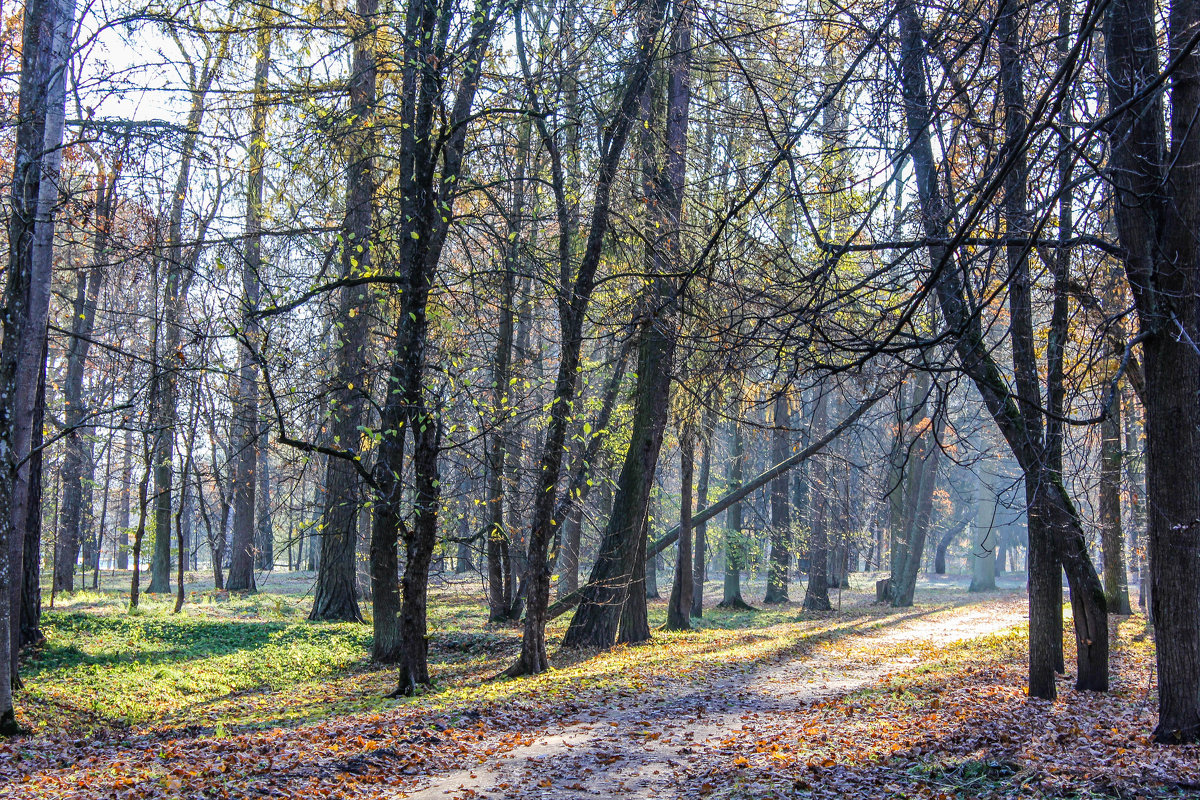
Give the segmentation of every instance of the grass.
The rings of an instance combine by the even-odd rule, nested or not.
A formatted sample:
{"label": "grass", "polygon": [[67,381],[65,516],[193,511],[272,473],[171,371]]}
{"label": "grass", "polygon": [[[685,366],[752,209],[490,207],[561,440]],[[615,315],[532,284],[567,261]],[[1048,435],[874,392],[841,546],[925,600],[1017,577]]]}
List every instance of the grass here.
{"label": "grass", "polygon": [[[60,766],[57,741],[103,740],[118,749],[114,763],[132,779],[174,781],[159,761],[141,763],[139,753],[162,746],[186,762],[188,776],[229,747],[277,747],[279,755],[290,752],[284,742],[300,743],[304,761],[370,756],[373,746],[406,747],[429,730],[489,731],[478,755],[448,748],[432,758],[485,758],[563,717],[631,703],[640,709],[664,708],[704,686],[739,687],[752,671],[776,661],[821,653],[812,677],[879,660],[906,665],[855,689],[779,716],[731,726],[726,739],[710,744],[711,772],[683,777],[682,791],[713,798],[828,797],[998,798],[1125,797],[1131,786],[1153,797],[1184,797],[1187,790],[1171,788],[1171,774],[1188,774],[1196,758],[1147,745],[1153,703],[1147,691],[1154,646],[1141,618],[1114,621],[1114,687],[1107,696],[1072,692],[1069,678],[1060,679],[1058,703],[1030,702],[1024,695],[1025,632],[1021,627],[953,643],[854,636],[943,612],[969,600],[960,583],[944,579],[922,582],[914,609],[873,606],[873,575],[857,575],[834,611],[814,615],[794,603],[739,612],[707,607],[694,632],[657,632],[648,644],[596,653],[555,653],[570,616],[554,621],[549,631],[553,672],[516,680],[494,679],[519,650],[519,626],[489,626],[477,585],[438,584],[430,601],[431,672],[436,685],[418,697],[393,699],[395,671],[369,663],[370,625],[310,623],[305,618],[312,575],[270,575],[257,596],[231,597],[190,586],[183,614],[173,615],[169,599],[150,598],[132,615],[119,582],[63,598],[44,616],[48,642],[23,663],[28,688],[19,699],[21,713],[37,732],[23,752],[38,764],[27,771],[37,785],[59,767],[63,780],[108,780],[106,762],[76,768]],[[665,601],[649,602],[652,628],[665,622]],[[1001,608],[1021,603],[1010,577]],[[1148,763],[1165,778],[1146,781],[1142,771]],[[761,597],[761,581],[747,583],[747,596]],[[712,583],[705,590],[712,606],[721,590]],[[332,742],[349,749],[311,754]]]}
{"label": "grass", "polygon": [[[855,576],[856,587],[842,594],[842,613],[811,614],[795,603],[740,612],[708,607],[693,633],[657,633],[652,643],[632,651],[622,647],[603,654],[566,654],[553,656],[557,670],[546,676],[519,682],[490,680],[514,658],[520,639],[519,626],[490,627],[476,586],[463,583],[438,586],[430,601],[431,670],[436,689],[417,701],[386,699],[393,688],[391,672],[369,663],[370,625],[307,622],[312,574],[285,573],[268,576],[257,595],[242,597],[202,589],[200,577],[186,583],[187,599],[182,614],[173,614],[173,597],[145,595],[138,611],[129,614],[126,578],[106,575],[99,591],[83,591],[56,599],[56,608],[43,614],[47,643],[28,654],[22,666],[27,688],[20,707],[37,730],[89,731],[100,727],[217,730],[289,725],[416,701],[453,715],[480,703],[505,703],[536,697],[551,700],[598,692],[638,690],[665,671],[682,680],[699,680],[716,669],[743,669],[756,662],[947,605],[962,597],[944,585],[925,588],[918,608],[900,613],[870,605],[873,576]],[[665,601],[650,602],[651,626],[656,629],[665,624]],[[565,630],[569,615],[552,623],[549,632],[552,648]],[[719,585],[705,587],[711,601],[719,599]]]}

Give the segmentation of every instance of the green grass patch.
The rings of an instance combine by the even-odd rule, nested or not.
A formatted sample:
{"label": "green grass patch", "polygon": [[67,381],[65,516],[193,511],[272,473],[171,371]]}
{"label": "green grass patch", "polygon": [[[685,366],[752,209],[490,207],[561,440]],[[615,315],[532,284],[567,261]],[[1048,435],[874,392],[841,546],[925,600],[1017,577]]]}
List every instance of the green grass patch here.
{"label": "green grass patch", "polygon": [[126,615],[55,611],[43,615],[47,642],[25,661],[24,672],[30,697],[54,706],[81,711],[110,723],[137,724],[158,720],[189,707],[236,692],[280,688],[341,672],[364,662],[370,638],[369,629],[362,625],[258,622],[146,613]]}

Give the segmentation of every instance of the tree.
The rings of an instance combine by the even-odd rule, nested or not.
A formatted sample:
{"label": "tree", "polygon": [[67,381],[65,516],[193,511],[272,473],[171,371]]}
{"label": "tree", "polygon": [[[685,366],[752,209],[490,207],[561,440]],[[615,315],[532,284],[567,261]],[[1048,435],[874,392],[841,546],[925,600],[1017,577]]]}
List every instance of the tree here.
{"label": "tree", "polygon": [[175,37],[180,50],[184,52],[189,78],[190,109],[180,148],[180,162],[169,209],[166,246],[161,256],[165,277],[162,283],[161,316],[155,316],[152,339],[156,348],[155,382],[154,437],[154,542],[150,582],[146,590],[151,593],[170,593],[174,439],[178,416],[178,368],[181,362],[182,326],[187,293],[201,250],[204,228],[211,217],[201,223],[196,242],[189,247],[185,240],[184,218],[193,165],[207,107],[208,94],[228,53],[229,34],[223,33],[215,37],[202,37],[203,56],[198,62],[185,52],[181,39]]}
{"label": "tree", "polygon": [[29,482],[28,457],[33,439],[33,412],[44,366],[45,341],[53,251],[54,213],[58,202],[61,149],[65,119],[65,86],[75,11],[74,0],[26,3],[22,45],[22,67],[19,98],[17,138],[14,156],[7,278],[0,350],[0,468],[0,606],[0,736],[22,732],[15,718],[12,690],[20,685],[17,670],[24,568],[24,528],[28,516]]}
{"label": "tree", "polygon": [[[771,484],[770,495],[771,518],[770,557],[767,589],[764,603],[788,603],[788,581],[790,565],[791,525],[789,486],[789,476],[781,475]],[[786,393],[781,392],[774,400],[773,429],[771,434],[772,448],[771,453],[774,463],[781,463],[787,456],[787,433],[790,427],[790,414],[789,403]]]}
{"label": "tree", "polygon": [[[378,246],[375,237],[377,131],[375,125],[378,46],[378,0],[358,0],[350,29],[354,47],[349,89],[350,100],[345,150],[350,156],[346,178],[346,198],[339,253],[343,283],[337,318],[337,343],[329,409],[330,443],[340,451],[327,456],[324,486],[324,504],[319,531],[320,553],[318,578],[309,620],[364,621],[359,607],[355,573],[356,522],[362,499],[360,467],[362,442],[361,427],[366,423],[365,412],[368,402],[367,351],[370,328],[368,284],[355,280],[370,274]],[[387,662],[395,659],[395,643],[387,635],[395,627],[385,617],[396,613],[384,586],[372,591],[377,610],[372,651],[373,658]]]}
{"label": "tree", "polygon": [[1167,10],[1167,53],[1171,63],[1169,76],[1159,67],[1159,9],[1145,0],[1119,0],[1106,8],[1104,26],[1109,111],[1108,135],[1113,212],[1139,322],[1145,380],[1145,422],[1149,568],[1156,646],[1159,720],[1152,737],[1159,743],[1200,742],[1200,572],[1194,566],[1200,554],[1200,492],[1200,406],[1194,401],[1200,389],[1200,313],[1196,301],[1200,288],[1200,252],[1192,232],[1200,227],[1200,142],[1194,134],[1194,109],[1200,96],[1200,59],[1194,49],[1194,32],[1200,21],[1200,8],[1185,2],[1171,2]]}
{"label": "tree", "polygon": [[[588,236],[577,265],[572,270],[564,183],[560,175],[554,179],[557,214],[560,221],[559,246],[560,282],[556,289],[562,343],[549,426],[541,459],[528,548],[531,572],[527,592],[528,602],[519,661],[507,670],[507,675],[536,674],[548,669],[545,641],[549,590],[548,549],[553,529],[558,527],[555,489],[558,484],[583,340],[583,328],[603,250],[614,184],[625,144],[647,86],[665,13],[665,3],[654,0],[635,6],[638,22],[636,53],[623,80],[615,113],[604,135]],[[639,407],[630,446],[618,480],[613,507],[590,582],[588,614],[598,620],[594,625],[576,615],[564,641],[564,646],[585,646],[588,640],[612,644],[632,573],[631,558],[643,520],[663,429],[654,425],[665,412],[666,390],[661,373],[652,375],[639,369]],[[661,337],[650,343],[643,336],[639,346],[639,365],[661,354]],[[543,128],[542,136],[549,150],[552,141]],[[649,408],[655,400],[661,406]]]}
{"label": "tree", "polygon": [[[263,3],[257,8],[254,83],[248,146],[249,158],[247,175],[244,254],[242,260],[242,327],[232,436],[236,452],[233,480],[233,503],[234,519],[231,563],[226,587],[231,591],[256,592],[255,569],[255,534],[256,530],[255,499],[258,468],[265,442],[259,429],[259,403],[257,350],[262,344],[258,311],[261,295],[264,166],[267,150],[267,121],[271,39],[271,3]],[[269,501],[265,494],[258,501],[265,504]]]}
{"label": "tree", "polygon": [[1006,157],[1012,167],[1006,172],[1005,199],[1010,238],[1007,248],[1014,362],[1019,405],[984,339],[980,319],[968,304],[963,281],[964,267],[956,261],[957,253],[947,245],[952,216],[938,180],[929,130],[933,117],[927,87],[926,49],[920,18],[913,3],[903,0],[896,5],[900,31],[900,77],[907,128],[931,270],[931,282],[945,326],[954,334],[953,344],[962,369],[971,378],[1024,473],[1030,533],[1030,696],[1054,697],[1055,653],[1061,651],[1061,626],[1057,627],[1055,594],[1061,602],[1058,562],[1065,568],[1072,590],[1077,646],[1077,689],[1102,691],[1108,688],[1108,632],[1102,586],[1089,558],[1079,517],[1053,462],[1053,437],[1047,440],[1038,386],[1029,297],[1028,244],[1019,239],[1029,234],[1024,188],[1027,175],[1024,165],[1025,132],[1023,92],[1017,43],[1017,6],[1007,1],[998,12],[997,28],[1006,106]]}

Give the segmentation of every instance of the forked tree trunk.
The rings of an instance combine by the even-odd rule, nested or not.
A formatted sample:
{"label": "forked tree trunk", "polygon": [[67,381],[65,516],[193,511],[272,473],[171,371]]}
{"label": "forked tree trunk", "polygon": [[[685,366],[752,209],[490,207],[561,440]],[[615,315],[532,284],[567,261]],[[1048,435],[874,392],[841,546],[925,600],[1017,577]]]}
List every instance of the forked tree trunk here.
{"label": "forked tree trunk", "polygon": [[[1030,606],[1030,695],[1045,698],[1054,698],[1055,641],[1061,642],[1061,625],[1055,630],[1054,595],[1061,596],[1057,559],[1061,559],[1071,582],[1079,649],[1077,689],[1107,689],[1108,634],[1102,587],[1088,556],[1078,516],[1063,488],[1060,476],[1051,470],[1041,433],[1043,426],[1038,409],[1040,401],[1029,298],[1028,258],[1024,247],[1014,243],[1008,247],[1014,364],[1021,407],[1016,404],[983,336],[979,317],[968,308],[960,263],[944,245],[951,217],[937,178],[929,129],[933,117],[928,94],[924,43],[919,16],[911,0],[897,0],[900,29],[900,73],[910,145],[931,264],[937,277],[935,288],[943,319],[956,338],[953,342],[963,369],[972,379],[1024,472],[1029,516]],[[1021,147],[1024,126],[1020,63],[1016,55],[1017,7],[1007,0],[999,13],[998,27],[1006,105],[1006,136],[1013,165],[1007,176],[1005,198],[1009,230],[1019,237],[1029,221],[1024,207],[1026,172]]]}

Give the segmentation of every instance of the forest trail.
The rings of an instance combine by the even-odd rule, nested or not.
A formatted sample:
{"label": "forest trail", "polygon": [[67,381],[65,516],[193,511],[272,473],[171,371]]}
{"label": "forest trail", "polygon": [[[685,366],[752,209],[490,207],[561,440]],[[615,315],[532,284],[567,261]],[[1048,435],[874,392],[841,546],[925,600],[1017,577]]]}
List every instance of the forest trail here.
{"label": "forest trail", "polygon": [[856,630],[805,653],[787,652],[772,661],[755,663],[743,672],[677,693],[649,690],[635,696],[610,697],[604,704],[586,705],[516,747],[473,769],[456,771],[437,777],[431,785],[405,796],[419,800],[466,800],[470,798],[664,798],[682,795],[684,784],[698,779],[716,760],[713,752],[735,727],[802,715],[808,705],[865,687],[883,676],[915,667],[921,659],[912,650],[937,647],[1006,630],[1025,621],[1025,605],[1011,594],[941,610],[902,612],[883,620],[863,620]]}

